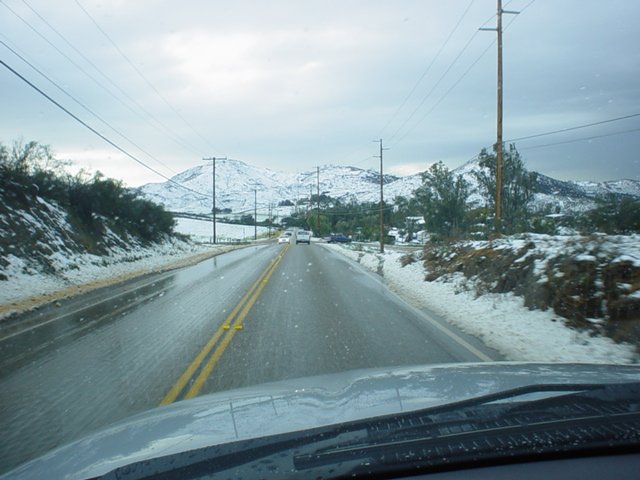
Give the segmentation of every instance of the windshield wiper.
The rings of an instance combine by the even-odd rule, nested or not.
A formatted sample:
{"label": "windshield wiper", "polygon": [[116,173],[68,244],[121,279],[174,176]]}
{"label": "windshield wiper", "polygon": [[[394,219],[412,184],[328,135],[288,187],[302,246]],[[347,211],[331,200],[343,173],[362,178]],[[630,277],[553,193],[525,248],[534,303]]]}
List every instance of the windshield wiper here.
{"label": "windshield wiper", "polygon": [[[518,447],[526,444],[530,451],[576,442],[600,445],[598,438],[606,438],[606,446],[614,445],[619,438],[621,444],[640,445],[640,382],[615,384],[549,384],[525,386],[425,409],[353,421],[335,425],[212,446],[134,463],[114,470],[100,478],[196,478],[262,461],[267,458],[281,457],[286,451],[290,466],[301,473],[313,468],[343,463],[343,468],[357,469],[360,464],[376,464],[384,470],[385,466],[396,466],[409,461],[427,466],[477,460],[484,455],[505,453],[512,456]],[[563,393],[539,400],[515,401],[519,396],[544,393]],[[597,430],[604,422],[608,431]]]}
{"label": "windshield wiper", "polygon": [[[547,384],[526,386],[490,394],[441,406],[375,419],[366,427],[369,435],[294,457],[294,463],[297,468],[302,469],[366,458],[368,466],[373,462],[396,465],[408,461],[422,463],[429,466],[480,460],[498,455],[551,451],[557,452],[589,448],[618,447],[628,445],[638,446],[640,439],[640,382],[614,384]],[[532,400],[515,400],[525,395],[556,392],[563,394]]]}

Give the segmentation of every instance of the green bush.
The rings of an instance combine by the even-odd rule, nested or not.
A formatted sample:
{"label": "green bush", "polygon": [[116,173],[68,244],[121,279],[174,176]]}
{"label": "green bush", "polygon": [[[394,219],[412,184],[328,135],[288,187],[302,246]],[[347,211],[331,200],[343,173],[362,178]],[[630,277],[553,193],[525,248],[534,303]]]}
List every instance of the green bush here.
{"label": "green bush", "polygon": [[590,211],[587,216],[587,224],[584,226],[586,230],[594,229],[598,231],[610,234],[627,234],[636,232],[640,232],[640,200],[628,196],[624,196],[612,194],[596,199],[597,204],[596,208]]}
{"label": "green bush", "polygon": [[28,207],[36,195],[56,202],[67,209],[71,214],[88,233],[100,236],[104,233],[107,226],[128,234],[148,242],[161,240],[165,235],[172,235],[175,222],[172,215],[161,206],[145,199],[139,198],[137,193],[127,189],[121,181],[105,178],[99,171],[91,177],[84,172],[72,176],[65,172],[65,163],[56,160],[48,146],[43,146],[33,141],[26,143],[14,142],[11,150],[0,143],[0,188],[21,204]]}

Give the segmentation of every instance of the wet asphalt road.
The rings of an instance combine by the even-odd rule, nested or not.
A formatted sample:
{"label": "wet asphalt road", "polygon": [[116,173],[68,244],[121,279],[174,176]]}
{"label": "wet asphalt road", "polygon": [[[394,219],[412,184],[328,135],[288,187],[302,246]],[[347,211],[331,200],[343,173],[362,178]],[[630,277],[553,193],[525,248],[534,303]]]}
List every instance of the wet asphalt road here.
{"label": "wet asphalt road", "polygon": [[344,257],[318,245],[282,245],[270,244],[237,250],[184,269],[148,277],[80,297],[29,315],[24,324],[43,323],[0,340],[0,447],[0,473],[49,450],[130,415],[193,395],[208,393],[267,382],[359,368],[488,360],[496,356],[474,339],[469,339],[406,305],[386,289],[380,279]]}

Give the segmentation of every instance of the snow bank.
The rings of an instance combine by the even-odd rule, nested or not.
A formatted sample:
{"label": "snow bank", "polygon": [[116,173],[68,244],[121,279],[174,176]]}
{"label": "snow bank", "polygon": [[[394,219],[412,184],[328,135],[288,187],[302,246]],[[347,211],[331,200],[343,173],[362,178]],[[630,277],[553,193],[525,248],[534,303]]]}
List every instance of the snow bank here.
{"label": "snow bank", "polygon": [[[89,254],[57,253],[49,257],[56,268],[56,274],[48,274],[35,269],[22,259],[12,255],[8,256],[8,265],[2,269],[2,273],[9,279],[1,282],[0,297],[0,318],[20,310],[55,299],[56,293],[61,297],[80,292],[79,287],[86,287],[84,291],[110,284],[140,275],[188,264],[199,259],[229,250],[229,246],[198,245],[174,239],[147,247],[137,247],[129,249],[112,248],[109,255],[99,256]],[[27,304],[21,305],[24,300]]]}
{"label": "snow bank", "polygon": [[[26,220],[25,229],[42,239],[35,243],[40,249],[37,261],[33,250],[25,250],[22,255],[6,254],[0,268],[0,318],[48,302],[125,280],[146,273],[184,266],[236,247],[225,245],[200,245],[172,238],[160,243],[144,246],[134,239],[123,240],[105,226],[106,231],[103,237],[106,247],[107,255],[90,254],[69,239],[73,231],[66,218],[66,213],[56,205],[48,203],[38,197],[37,201],[46,208],[47,218],[43,220],[21,210],[15,210],[15,214]],[[211,241],[211,223],[192,219],[178,219],[177,232],[188,235],[194,240]],[[253,238],[254,226],[222,224],[217,223],[217,233],[220,241]],[[267,227],[258,227],[258,235],[267,232]],[[1,227],[11,233],[10,223]],[[62,240],[62,236],[66,238],[68,243]]]}

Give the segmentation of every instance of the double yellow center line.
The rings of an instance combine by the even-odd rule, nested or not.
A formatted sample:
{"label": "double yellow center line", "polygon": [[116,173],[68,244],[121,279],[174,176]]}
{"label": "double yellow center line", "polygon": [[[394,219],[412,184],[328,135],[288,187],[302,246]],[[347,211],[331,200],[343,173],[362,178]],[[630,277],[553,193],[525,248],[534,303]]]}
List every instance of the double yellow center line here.
{"label": "double yellow center line", "polygon": [[167,405],[177,400],[189,399],[197,395],[210,375],[218,361],[236,333],[244,327],[242,323],[260,295],[280,261],[289,248],[288,243],[271,262],[249,289],[222,324],[161,401],[160,405]]}

